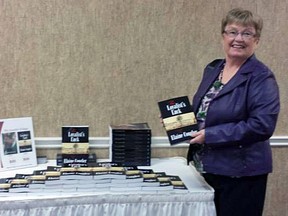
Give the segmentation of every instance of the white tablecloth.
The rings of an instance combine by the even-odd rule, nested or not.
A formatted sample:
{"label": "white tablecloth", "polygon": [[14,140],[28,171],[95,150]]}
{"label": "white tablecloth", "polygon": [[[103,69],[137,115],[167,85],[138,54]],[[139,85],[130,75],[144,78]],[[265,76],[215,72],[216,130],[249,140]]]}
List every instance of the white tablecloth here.
{"label": "white tablecloth", "polygon": [[[53,194],[55,193],[37,194],[28,193],[20,194],[9,194],[9,196],[0,196],[0,216],[55,216],[59,215],[80,216],[100,215],[99,216],[152,216],[162,215],[169,216],[216,216],[215,209],[213,200],[214,196],[214,191],[197,172],[193,166],[187,166],[184,158],[175,157],[177,158],[152,159],[151,163],[151,167],[144,168],[151,168],[157,172],[165,172],[169,175],[178,175],[186,185],[189,191],[189,193],[179,194],[168,192],[162,192],[152,193],[154,192],[128,191],[114,192],[108,191],[88,193],[63,193]],[[33,170],[42,169],[50,165],[55,165],[55,161],[49,161],[48,164],[40,165],[36,167],[19,170],[0,172],[0,178],[13,177],[16,173],[27,174],[32,173]]]}

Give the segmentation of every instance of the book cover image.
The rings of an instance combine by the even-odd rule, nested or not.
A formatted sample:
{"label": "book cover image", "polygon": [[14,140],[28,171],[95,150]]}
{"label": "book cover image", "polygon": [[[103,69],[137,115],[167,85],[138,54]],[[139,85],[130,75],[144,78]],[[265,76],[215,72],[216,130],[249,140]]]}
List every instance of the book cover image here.
{"label": "book cover image", "polygon": [[89,126],[62,126],[62,153],[65,154],[87,154],[89,149]]}
{"label": "book cover image", "polygon": [[31,135],[30,131],[20,131],[22,132],[18,132],[18,136],[19,150],[20,153],[27,152],[31,152],[32,150],[32,144]]}
{"label": "book cover image", "polygon": [[180,143],[189,139],[190,141],[192,133],[198,131],[198,127],[196,118],[189,101],[189,98],[186,96],[183,96],[174,98],[158,102],[158,104],[163,122],[170,144],[173,145]]}

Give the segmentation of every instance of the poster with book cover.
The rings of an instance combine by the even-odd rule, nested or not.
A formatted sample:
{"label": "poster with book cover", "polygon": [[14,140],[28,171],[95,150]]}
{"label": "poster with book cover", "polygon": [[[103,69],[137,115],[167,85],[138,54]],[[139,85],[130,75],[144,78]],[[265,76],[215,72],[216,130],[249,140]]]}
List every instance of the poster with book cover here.
{"label": "poster with book cover", "polygon": [[189,98],[186,96],[183,96],[174,98],[158,102],[158,104],[163,122],[170,144],[173,145],[192,139],[191,138],[192,133],[198,131],[198,127],[196,118],[189,101]]}
{"label": "poster with book cover", "polygon": [[24,117],[21,118],[0,119],[0,131],[1,135],[0,140],[0,171],[30,167],[37,166],[37,159],[34,138],[33,122],[31,117]]}

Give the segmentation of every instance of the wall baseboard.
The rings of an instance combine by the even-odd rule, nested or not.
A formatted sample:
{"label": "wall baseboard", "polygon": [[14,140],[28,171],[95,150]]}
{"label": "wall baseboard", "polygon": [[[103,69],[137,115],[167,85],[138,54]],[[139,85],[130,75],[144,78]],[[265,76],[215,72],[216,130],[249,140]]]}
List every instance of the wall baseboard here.
{"label": "wall baseboard", "polygon": [[[36,136],[35,141],[36,148],[42,149],[45,148],[61,148],[62,144],[62,139],[59,137],[37,137]],[[109,137],[90,137],[89,140],[89,146],[92,148],[109,148]],[[167,148],[171,147],[170,145],[167,137],[161,136],[157,136],[159,137],[152,137],[151,143],[151,147],[154,148]],[[276,146],[278,147],[283,146],[287,146],[288,148],[288,136],[274,136],[270,138],[271,147],[272,146]],[[186,143],[183,143],[172,146],[174,148],[185,147],[189,145]]]}

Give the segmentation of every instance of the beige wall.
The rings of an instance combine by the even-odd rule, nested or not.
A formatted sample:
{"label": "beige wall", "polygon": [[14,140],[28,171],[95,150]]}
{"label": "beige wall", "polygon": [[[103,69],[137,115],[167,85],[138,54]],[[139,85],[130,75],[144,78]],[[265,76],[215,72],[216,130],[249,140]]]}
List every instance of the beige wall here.
{"label": "beige wall", "polygon": [[273,155],[273,173],[269,175],[265,206],[265,214],[262,216],[288,216],[288,186],[287,182],[288,176],[288,161],[287,163],[288,147],[272,147]]}
{"label": "beige wall", "polygon": [[[274,71],[281,91],[281,113],[275,135],[287,135],[288,94],[287,96],[288,76],[286,68],[288,64],[287,22],[288,18],[287,0],[272,1],[264,0],[220,0],[216,1],[204,0],[84,0],[0,0],[0,102],[0,118],[32,116],[36,137],[60,137],[61,126],[71,124],[90,125],[90,136],[108,136],[108,125],[132,122],[148,122],[154,136],[165,136],[164,131],[159,123],[157,101],[175,96],[186,95],[192,96],[199,84],[204,66],[215,58],[223,57],[220,39],[220,21],[224,13],[233,7],[240,6],[261,14],[264,20],[264,28],[257,56]],[[287,148],[273,148],[275,170],[269,181],[265,215],[287,215],[288,210],[287,203]],[[186,155],[186,150],[164,150],[153,150],[153,156]],[[104,149],[98,154],[104,157],[108,151]],[[39,154],[48,153],[44,150],[39,150]],[[54,154],[51,149],[48,154]]]}
{"label": "beige wall", "polygon": [[263,17],[265,26],[259,49],[257,54],[275,73],[280,85],[282,108],[276,135],[285,135],[287,128],[287,72],[286,68],[288,52],[287,33],[287,0],[275,1],[250,0],[234,1],[220,0],[216,1],[180,0],[102,0],[83,1],[75,0],[24,0],[0,0],[0,87],[1,85],[0,98],[1,103],[0,118],[33,116],[36,137],[60,136],[60,126],[70,124],[90,125],[90,136],[108,136],[108,124],[117,124],[133,122],[148,122],[155,136],[164,135],[163,129],[159,123],[157,101],[175,96],[186,95],[192,96],[198,86],[204,66],[215,58],[223,57],[220,36],[220,21],[224,13],[233,7],[240,6],[258,13]]}

